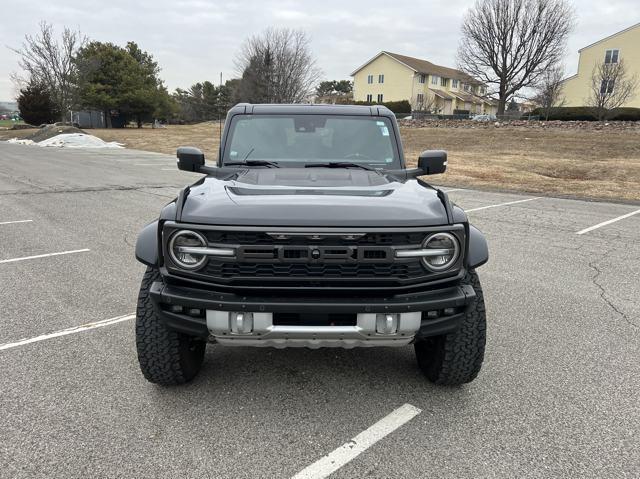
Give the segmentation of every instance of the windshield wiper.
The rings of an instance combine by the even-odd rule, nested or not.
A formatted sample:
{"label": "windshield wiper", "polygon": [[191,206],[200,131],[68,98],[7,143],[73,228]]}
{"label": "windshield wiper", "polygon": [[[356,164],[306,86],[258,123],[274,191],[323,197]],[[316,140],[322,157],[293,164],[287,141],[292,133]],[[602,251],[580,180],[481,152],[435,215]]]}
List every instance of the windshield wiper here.
{"label": "windshield wiper", "polygon": [[348,162],[327,162],[325,163],[310,163],[305,165],[305,168],[319,167],[334,168],[360,168],[366,170],[372,171],[376,171],[375,169],[361,164]]}
{"label": "windshield wiper", "polygon": [[274,162],[263,160],[243,160],[245,161],[231,162],[225,162],[223,166],[263,166],[279,168],[278,164]]}

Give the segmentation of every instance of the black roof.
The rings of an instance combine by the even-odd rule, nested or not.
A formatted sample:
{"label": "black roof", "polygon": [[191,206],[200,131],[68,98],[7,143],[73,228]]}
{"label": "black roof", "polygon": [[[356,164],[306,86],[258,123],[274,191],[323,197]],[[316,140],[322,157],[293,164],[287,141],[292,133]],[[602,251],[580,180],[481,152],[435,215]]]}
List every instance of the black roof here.
{"label": "black roof", "polygon": [[361,116],[375,116],[396,117],[387,107],[380,105],[343,105],[321,104],[258,104],[240,103],[231,108],[230,114],[321,114],[338,115]]}

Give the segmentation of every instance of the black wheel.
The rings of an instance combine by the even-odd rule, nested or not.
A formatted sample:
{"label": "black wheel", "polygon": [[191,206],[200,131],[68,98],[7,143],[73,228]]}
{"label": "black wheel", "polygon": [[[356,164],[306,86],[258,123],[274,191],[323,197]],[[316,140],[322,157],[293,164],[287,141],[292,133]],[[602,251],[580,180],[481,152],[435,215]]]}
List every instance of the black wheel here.
{"label": "black wheel", "polygon": [[475,271],[471,271],[463,278],[463,283],[470,284],[474,288],[476,295],[474,302],[467,311],[458,330],[444,335],[431,337],[415,344],[415,351],[419,367],[431,382],[442,385],[458,385],[470,382],[475,379],[479,372],[484,358],[486,335],[486,314],[482,290],[478,276]]}
{"label": "black wheel", "polygon": [[143,277],[138,299],[136,323],[136,342],[139,364],[145,378],[151,382],[166,386],[182,384],[192,380],[200,370],[203,360],[206,346],[206,342],[200,339],[176,332],[167,328],[162,320],[157,316],[149,294],[149,288],[153,282],[161,280],[161,276],[157,270],[148,268]]}

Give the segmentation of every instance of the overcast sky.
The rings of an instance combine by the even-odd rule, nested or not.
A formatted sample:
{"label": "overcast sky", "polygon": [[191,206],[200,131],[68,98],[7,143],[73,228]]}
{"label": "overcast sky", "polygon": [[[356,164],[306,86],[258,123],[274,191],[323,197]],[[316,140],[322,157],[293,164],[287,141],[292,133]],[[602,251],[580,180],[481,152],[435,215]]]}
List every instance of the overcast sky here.
{"label": "overcast sky", "polygon": [[[244,38],[269,26],[302,28],[310,34],[313,52],[327,80],[348,78],[351,71],[382,50],[423,58],[442,65],[454,67],[461,17],[473,1],[453,0],[385,0],[321,0],[309,1],[245,0],[240,2],[205,0],[31,0],[13,3],[11,10],[3,4],[0,25],[0,100],[12,100],[16,93],[8,75],[18,69],[16,55],[5,46],[19,46],[25,33],[37,33],[39,21],[44,20],[54,25],[58,32],[65,26],[78,28],[93,39],[123,45],[131,39],[154,55],[162,69],[161,76],[171,91],[177,87],[185,88],[198,81],[217,81],[220,71],[226,79],[236,76],[233,58]],[[578,25],[570,40],[566,60],[567,74],[575,73],[578,49],[640,21],[638,0],[575,0],[574,4],[578,15]]]}

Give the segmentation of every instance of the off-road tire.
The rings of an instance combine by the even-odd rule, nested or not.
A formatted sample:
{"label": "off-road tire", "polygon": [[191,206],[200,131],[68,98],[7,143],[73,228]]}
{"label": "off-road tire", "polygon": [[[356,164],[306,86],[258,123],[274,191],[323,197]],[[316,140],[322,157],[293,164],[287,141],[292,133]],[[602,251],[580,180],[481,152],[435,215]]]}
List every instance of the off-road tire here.
{"label": "off-road tire", "polygon": [[206,344],[203,340],[168,329],[156,312],[149,294],[149,289],[154,281],[162,281],[161,276],[157,270],[148,267],[143,277],[138,298],[136,321],[136,342],[139,364],[144,377],[151,382],[166,386],[183,384],[193,379],[199,371],[203,361]]}
{"label": "off-road tire", "polygon": [[479,372],[484,358],[486,335],[486,315],[482,289],[477,273],[472,270],[463,278],[462,283],[471,285],[475,291],[476,295],[474,302],[470,305],[457,330],[447,334],[427,338],[414,344],[418,365],[429,381],[441,385],[458,385],[470,382],[475,379]]}

